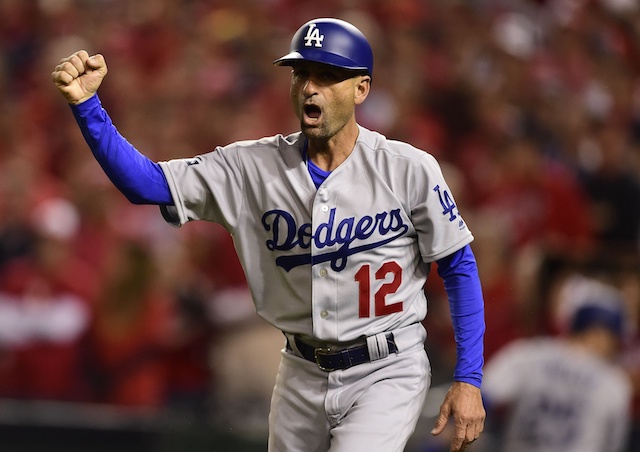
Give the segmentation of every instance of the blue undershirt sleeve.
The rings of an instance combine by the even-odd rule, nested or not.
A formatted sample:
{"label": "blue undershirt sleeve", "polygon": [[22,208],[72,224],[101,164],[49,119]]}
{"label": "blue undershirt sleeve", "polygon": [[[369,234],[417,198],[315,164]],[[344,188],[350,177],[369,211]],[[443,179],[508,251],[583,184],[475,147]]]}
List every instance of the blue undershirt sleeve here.
{"label": "blue undershirt sleeve", "polygon": [[457,350],[457,358],[454,373],[454,381],[461,381],[480,387],[482,382],[484,359],[484,336],[485,328],[483,295],[475,258],[469,244],[451,255],[437,261],[438,267],[438,273],[443,280],[449,301],[452,321]]}
{"label": "blue undershirt sleeve", "polygon": [[167,181],[163,172],[159,165],[137,151],[117,130],[101,104],[97,94],[79,105],[71,105],[71,109],[84,137],[94,156],[112,182],[126,197],[129,201],[135,204],[147,204],[172,205],[173,201]]}

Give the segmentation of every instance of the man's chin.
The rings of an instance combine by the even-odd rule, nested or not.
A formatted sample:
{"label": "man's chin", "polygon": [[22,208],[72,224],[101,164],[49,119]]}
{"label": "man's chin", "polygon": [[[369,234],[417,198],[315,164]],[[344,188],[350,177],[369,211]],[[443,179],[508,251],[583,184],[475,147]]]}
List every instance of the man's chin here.
{"label": "man's chin", "polygon": [[302,132],[307,138],[315,140],[321,140],[325,138],[322,129],[316,126],[311,126],[304,124],[301,125],[301,130]]}

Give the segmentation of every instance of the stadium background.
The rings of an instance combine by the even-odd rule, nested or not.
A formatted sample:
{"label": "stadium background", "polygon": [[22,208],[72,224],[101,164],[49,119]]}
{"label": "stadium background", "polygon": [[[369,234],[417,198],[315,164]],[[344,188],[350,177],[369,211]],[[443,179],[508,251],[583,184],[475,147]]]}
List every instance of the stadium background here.
{"label": "stadium background", "polygon": [[[49,79],[57,60],[80,48],[104,54],[110,70],[99,95],[121,133],[154,160],[190,156],[236,140],[295,131],[297,126],[288,102],[289,71],[271,66],[299,25],[312,17],[329,16],[350,20],[368,35],[375,52],[373,91],[358,113],[360,124],[432,152],[441,162],[473,235],[487,307],[486,359],[514,338],[558,332],[551,297],[555,281],[570,267],[605,276],[623,290],[629,305],[629,324],[635,333],[640,307],[640,9],[634,0],[557,0],[519,1],[337,0],[313,2],[286,0],[138,0],[0,0],[0,397],[1,450],[239,451],[264,450],[268,399],[283,338],[255,316],[231,242],[219,226],[193,223],[178,230],[165,225],[155,206],[131,206],[108,182],[89,152],[69,110]],[[434,387],[411,447],[414,452],[441,450],[427,435],[453,368],[454,344],[442,286],[433,277],[426,288],[430,298],[427,347],[433,364]],[[640,366],[637,336],[630,335],[621,361],[639,382]],[[640,411],[636,408],[633,426],[637,437]]]}

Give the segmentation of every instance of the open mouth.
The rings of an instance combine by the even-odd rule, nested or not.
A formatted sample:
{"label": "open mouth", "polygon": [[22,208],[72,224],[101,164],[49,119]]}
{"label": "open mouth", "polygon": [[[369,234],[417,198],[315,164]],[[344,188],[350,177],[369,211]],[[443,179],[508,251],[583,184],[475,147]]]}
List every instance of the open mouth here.
{"label": "open mouth", "polygon": [[314,120],[318,119],[321,115],[321,110],[318,106],[314,105],[305,105],[304,108],[304,112],[307,117]]}

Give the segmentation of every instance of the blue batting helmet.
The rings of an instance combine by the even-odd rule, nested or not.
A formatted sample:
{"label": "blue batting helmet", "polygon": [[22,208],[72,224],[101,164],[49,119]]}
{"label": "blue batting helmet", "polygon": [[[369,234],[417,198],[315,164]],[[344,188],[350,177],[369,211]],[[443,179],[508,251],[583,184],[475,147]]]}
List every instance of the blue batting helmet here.
{"label": "blue batting helmet", "polygon": [[350,23],[338,19],[328,18],[318,18],[310,21],[301,26],[294,35],[291,42],[289,53],[273,62],[277,66],[290,66],[299,60],[318,62],[346,69],[365,72],[372,77],[373,63],[373,54],[370,44],[361,31]]}
{"label": "blue batting helmet", "polygon": [[571,331],[578,333],[596,327],[601,327],[607,329],[613,334],[619,337],[624,337],[624,323],[623,314],[621,310],[617,308],[601,306],[597,304],[581,306],[575,313],[570,326]]}

